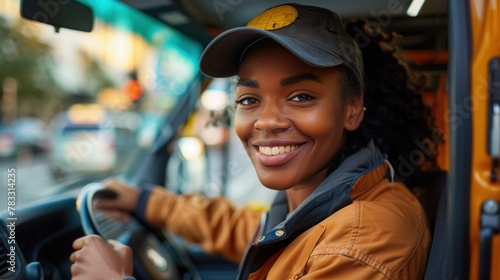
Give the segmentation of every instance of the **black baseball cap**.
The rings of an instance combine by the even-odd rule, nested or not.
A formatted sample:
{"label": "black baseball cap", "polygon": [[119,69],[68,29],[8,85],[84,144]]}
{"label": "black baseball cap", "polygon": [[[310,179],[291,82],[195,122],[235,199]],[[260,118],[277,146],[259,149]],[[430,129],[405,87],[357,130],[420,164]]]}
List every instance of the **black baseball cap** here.
{"label": "black baseball cap", "polygon": [[291,3],[273,7],[260,14],[250,21],[247,26],[234,28],[222,33],[209,43],[202,54],[200,62],[200,69],[203,74],[212,77],[221,78],[234,76],[238,74],[241,59],[247,49],[256,42],[266,38],[272,39],[294,54],[307,64],[317,67],[332,67],[342,65],[348,66],[361,84],[363,80],[363,62],[361,52],[354,39],[345,31],[340,18],[335,12],[324,8]]}

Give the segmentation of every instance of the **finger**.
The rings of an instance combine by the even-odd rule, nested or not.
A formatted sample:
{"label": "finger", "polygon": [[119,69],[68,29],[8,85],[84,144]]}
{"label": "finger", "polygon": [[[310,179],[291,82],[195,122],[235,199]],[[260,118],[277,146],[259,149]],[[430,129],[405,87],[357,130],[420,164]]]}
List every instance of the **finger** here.
{"label": "finger", "polygon": [[74,280],[78,278],[76,278],[78,275],[80,270],[76,264],[72,264],[70,268],[71,273],[72,277],[71,279]]}
{"label": "finger", "polygon": [[108,244],[119,254],[123,257],[127,259],[131,259],[133,253],[131,248],[130,247],[115,240],[108,240]]}
{"label": "finger", "polygon": [[75,240],[72,244],[73,249],[76,250],[81,250],[79,249],[83,248],[84,243],[86,242],[83,240],[87,237],[85,236],[86,237],[82,237]]}
{"label": "finger", "polygon": [[99,198],[93,200],[93,208],[98,210],[102,210],[113,209],[119,208],[119,204],[117,199],[111,199]]}
{"label": "finger", "polygon": [[75,263],[76,261],[76,252],[72,252],[74,253],[70,254],[69,259],[71,263]]}
{"label": "finger", "polygon": [[86,272],[85,268],[83,268],[80,264],[76,263],[75,263],[70,266],[71,278],[71,280],[85,280],[90,278],[85,274]]}
{"label": "finger", "polygon": [[77,239],[74,241],[72,245],[74,250],[81,250],[85,245],[86,244],[93,242],[104,242],[102,238],[103,237],[97,236],[99,235],[91,234],[93,235],[88,235]]}
{"label": "finger", "polygon": [[108,188],[102,188],[104,189],[99,189],[99,190],[95,192],[93,197],[96,198],[101,199],[99,198],[108,199],[114,199],[118,197],[118,193],[115,191]]}
{"label": "finger", "polygon": [[108,243],[114,250],[123,254],[123,253],[127,253],[132,252],[130,247],[126,245],[115,240],[108,240]]}
{"label": "finger", "polygon": [[121,243],[115,240],[111,239],[107,241],[110,246],[114,249],[121,249],[119,248],[126,246]]}

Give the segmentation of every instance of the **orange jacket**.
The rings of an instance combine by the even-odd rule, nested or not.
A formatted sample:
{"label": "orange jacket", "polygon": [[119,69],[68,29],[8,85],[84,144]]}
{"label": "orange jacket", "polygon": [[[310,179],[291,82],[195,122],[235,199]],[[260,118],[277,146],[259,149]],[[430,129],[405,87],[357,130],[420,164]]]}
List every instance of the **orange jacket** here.
{"label": "orange jacket", "polygon": [[[201,245],[208,252],[220,254],[236,262],[241,262],[239,279],[421,279],[424,273],[431,239],[426,216],[419,202],[402,183],[390,183],[386,177],[388,165],[377,151],[368,151],[368,161],[346,169],[345,165],[353,164],[354,160],[340,166],[326,180],[329,184],[323,184],[297,209],[276,225],[266,226],[261,214],[253,212],[248,208],[238,208],[224,198],[208,199],[199,195],[177,196],[158,188],[152,191],[146,207],[145,218],[149,223],[159,227],[164,226],[173,232]],[[367,157],[366,152],[356,160]]]}

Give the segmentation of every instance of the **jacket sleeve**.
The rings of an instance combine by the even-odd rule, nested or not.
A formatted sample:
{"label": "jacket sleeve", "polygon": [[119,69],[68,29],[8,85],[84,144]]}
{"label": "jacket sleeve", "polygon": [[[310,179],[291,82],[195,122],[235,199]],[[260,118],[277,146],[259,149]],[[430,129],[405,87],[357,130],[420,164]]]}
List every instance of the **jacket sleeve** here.
{"label": "jacket sleeve", "polygon": [[145,206],[144,217],[147,222],[153,226],[158,227],[164,227],[172,232],[181,236],[187,240],[199,244],[206,252],[211,253],[219,254],[234,262],[240,261],[258,226],[261,218],[261,213],[256,212],[247,207],[238,208],[230,201],[222,197],[210,199],[200,195],[176,195],[162,188],[158,187],[151,191],[148,198]]}

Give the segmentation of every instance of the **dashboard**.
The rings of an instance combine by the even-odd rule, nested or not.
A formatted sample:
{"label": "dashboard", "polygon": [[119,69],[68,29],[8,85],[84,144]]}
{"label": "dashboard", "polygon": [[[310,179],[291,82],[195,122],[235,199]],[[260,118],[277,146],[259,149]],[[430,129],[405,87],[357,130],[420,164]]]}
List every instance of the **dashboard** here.
{"label": "dashboard", "polygon": [[0,278],[6,277],[30,279],[39,279],[42,273],[45,279],[71,279],[69,256],[73,250],[72,243],[75,239],[84,235],[76,207],[76,195],[68,194],[56,198],[47,203],[34,204],[18,210],[13,218],[7,211],[0,213]]}

